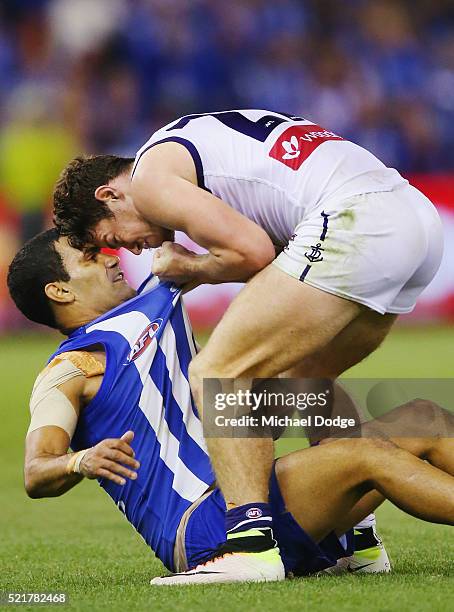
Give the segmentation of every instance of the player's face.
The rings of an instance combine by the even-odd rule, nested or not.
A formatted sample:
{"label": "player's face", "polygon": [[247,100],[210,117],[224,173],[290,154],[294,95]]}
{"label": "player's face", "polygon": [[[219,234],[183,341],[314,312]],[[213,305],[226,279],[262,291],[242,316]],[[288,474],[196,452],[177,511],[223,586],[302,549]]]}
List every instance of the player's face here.
{"label": "player's face", "polygon": [[64,265],[70,277],[70,281],[67,283],[77,302],[88,310],[95,310],[101,314],[125,301],[135,295],[135,290],[129,286],[119,265],[119,257],[102,253],[96,248],[83,252],[70,246],[66,238],[60,238],[56,246],[62,257]]}
{"label": "player's face", "polygon": [[143,249],[156,248],[162,245],[163,241],[173,241],[174,237],[174,233],[170,230],[149,224],[138,216],[134,209],[115,207],[115,217],[101,220],[97,225],[93,231],[94,239],[94,244],[98,247],[107,247],[116,249],[123,247],[137,255],[141,253]]}
{"label": "player's face", "polygon": [[141,217],[135,208],[131,193],[131,181],[128,173],[124,173],[110,181],[107,186],[101,186],[95,196],[104,201],[114,216],[110,218],[101,220],[92,231],[94,238],[93,242],[95,246],[101,247],[118,248],[123,247],[135,254],[140,254],[143,249],[157,248],[165,241],[174,240],[172,231],[150,223]]}

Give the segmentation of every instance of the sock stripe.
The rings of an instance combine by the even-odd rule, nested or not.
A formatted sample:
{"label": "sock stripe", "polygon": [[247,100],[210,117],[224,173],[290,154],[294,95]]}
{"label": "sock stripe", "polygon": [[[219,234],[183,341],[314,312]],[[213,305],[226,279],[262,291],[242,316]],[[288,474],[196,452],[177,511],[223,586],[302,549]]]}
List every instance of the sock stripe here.
{"label": "sock stripe", "polygon": [[233,537],[228,537],[226,542],[221,547],[223,553],[230,552],[263,552],[277,547],[277,542],[273,537],[273,531],[269,528],[259,530],[259,535],[257,535],[257,530],[252,530],[238,533],[233,535]]}
{"label": "sock stripe", "polygon": [[230,540],[239,538],[247,536],[261,536],[266,535],[265,532],[268,531],[272,531],[271,528],[262,528],[258,529],[256,528],[252,528],[245,531],[233,532],[227,532],[227,539]]}

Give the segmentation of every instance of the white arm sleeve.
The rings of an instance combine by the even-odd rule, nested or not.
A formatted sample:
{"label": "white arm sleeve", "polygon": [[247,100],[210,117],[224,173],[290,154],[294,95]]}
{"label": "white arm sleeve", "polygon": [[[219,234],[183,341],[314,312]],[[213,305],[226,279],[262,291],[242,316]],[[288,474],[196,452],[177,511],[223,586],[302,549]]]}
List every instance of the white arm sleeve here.
{"label": "white arm sleeve", "polygon": [[63,392],[58,389],[58,386],[77,376],[84,376],[84,373],[69,360],[63,360],[50,368],[46,368],[38,377],[34,385],[30,401],[31,422],[27,434],[43,426],[57,426],[65,430],[71,440],[77,424],[78,416],[74,407],[70,401]]}

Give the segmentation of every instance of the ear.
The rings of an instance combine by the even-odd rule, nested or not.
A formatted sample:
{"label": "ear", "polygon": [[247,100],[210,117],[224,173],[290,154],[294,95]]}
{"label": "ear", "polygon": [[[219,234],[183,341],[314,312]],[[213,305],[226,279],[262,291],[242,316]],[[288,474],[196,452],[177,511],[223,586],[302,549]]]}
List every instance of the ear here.
{"label": "ear", "polygon": [[116,201],[120,199],[121,195],[120,191],[110,185],[100,185],[95,191],[95,198],[107,204],[113,201]]}
{"label": "ear", "polygon": [[59,281],[55,281],[46,285],[44,290],[46,295],[50,300],[59,304],[72,303],[75,301],[75,295],[68,285],[66,283]]}

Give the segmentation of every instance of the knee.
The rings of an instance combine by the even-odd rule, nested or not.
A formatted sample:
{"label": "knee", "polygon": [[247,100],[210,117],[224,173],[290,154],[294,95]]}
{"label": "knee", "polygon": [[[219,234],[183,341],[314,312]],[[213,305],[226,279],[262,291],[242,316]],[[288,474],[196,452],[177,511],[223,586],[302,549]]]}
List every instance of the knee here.
{"label": "knee", "polygon": [[205,356],[203,350],[201,353],[197,354],[189,364],[188,373],[189,382],[194,399],[198,407],[202,405],[204,380],[207,379],[218,379],[231,377],[230,373],[226,372],[222,368],[213,366],[213,362]]}
{"label": "knee", "polygon": [[443,413],[443,410],[436,404],[430,400],[417,398],[409,404],[413,419],[417,418],[417,420],[420,425],[429,427],[433,423],[435,419]]}
{"label": "knee", "polygon": [[[388,415],[397,421],[405,431],[406,435],[410,437],[429,437],[439,435],[438,428],[440,424],[440,418],[445,416],[445,410],[430,400],[417,398],[397,408]],[[400,428],[396,429],[396,435],[400,435]]]}
{"label": "knee", "polygon": [[352,462],[352,470],[353,468],[353,463],[363,463],[370,458],[386,452],[393,452],[398,448],[394,443],[386,439],[382,438],[362,437],[364,438],[327,438],[321,441],[320,444],[326,444],[335,446],[344,454],[351,458]]}
{"label": "knee", "polygon": [[398,446],[389,440],[378,438],[365,438],[357,440],[358,450],[359,468],[365,480],[373,483],[379,475],[383,473],[388,473],[394,460],[395,454],[401,452]]}
{"label": "knee", "polygon": [[398,447],[391,441],[384,438],[374,437],[369,438],[362,438],[357,440],[360,446],[360,452],[366,455],[370,455],[375,453],[391,452],[395,451]]}
{"label": "knee", "polygon": [[371,475],[377,465],[384,464],[388,456],[390,457],[399,449],[394,443],[386,439],[380,438],[359,438],[350,440],[352,458],[355,458],[357,466],[365,475]]}
{"label": "knee", "polygon": [[333,439],[325,441],[326,448],[325,452],[331,453],[333,462],[341,464],[347,464],[350,474],[355,478],[358,483],[373,483],[379,473],[383,470],[389,470],[389,463],[393,461],[394,454],[398,448],[391,442],[385,439],[377,438],[343,438],[341,439]]}

